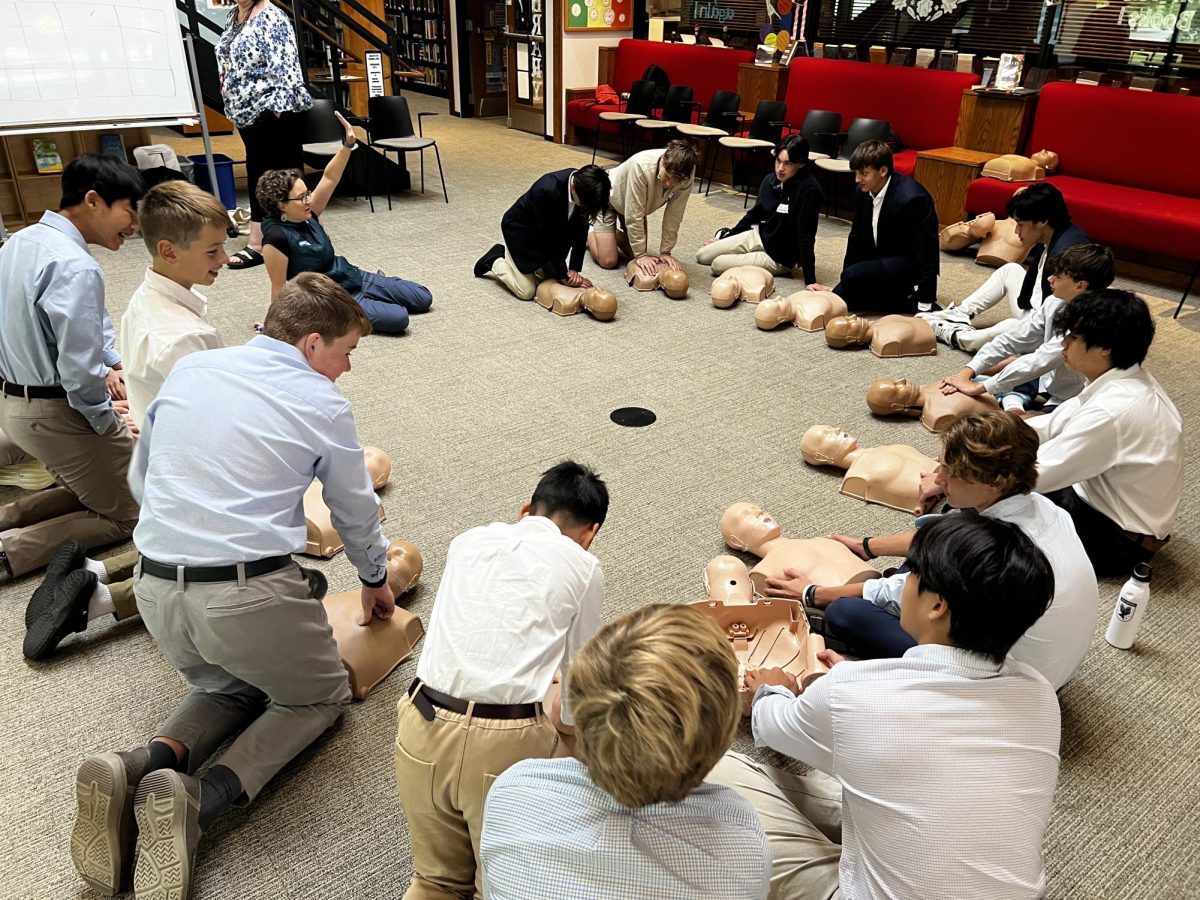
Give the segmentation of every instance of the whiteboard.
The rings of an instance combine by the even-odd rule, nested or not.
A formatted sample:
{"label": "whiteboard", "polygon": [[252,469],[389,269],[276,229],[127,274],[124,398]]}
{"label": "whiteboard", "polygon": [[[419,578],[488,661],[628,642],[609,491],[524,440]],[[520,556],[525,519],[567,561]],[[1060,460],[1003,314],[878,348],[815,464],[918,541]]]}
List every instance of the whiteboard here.
{"label": "whiteboard", "polygon": [[197,115],[174,0],[0,0],[0,129],[23,125],[181,118]]}

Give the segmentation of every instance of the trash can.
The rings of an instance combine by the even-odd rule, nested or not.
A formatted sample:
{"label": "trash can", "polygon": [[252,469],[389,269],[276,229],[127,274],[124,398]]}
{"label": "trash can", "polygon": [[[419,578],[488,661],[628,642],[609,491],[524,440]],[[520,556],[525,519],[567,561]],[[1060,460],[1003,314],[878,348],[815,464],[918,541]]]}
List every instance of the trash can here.
{"label": "trash can", "polygon": [[219,198],[227,210],[236,209],[237,201],[233,166],[234,160],[223,154],[215,153],[212,155],[219,189],[215,191],[210,183],[209,172],[205,155],[201,154],[187,157],[194,165],[195,182],[199,187],[212,193]]}

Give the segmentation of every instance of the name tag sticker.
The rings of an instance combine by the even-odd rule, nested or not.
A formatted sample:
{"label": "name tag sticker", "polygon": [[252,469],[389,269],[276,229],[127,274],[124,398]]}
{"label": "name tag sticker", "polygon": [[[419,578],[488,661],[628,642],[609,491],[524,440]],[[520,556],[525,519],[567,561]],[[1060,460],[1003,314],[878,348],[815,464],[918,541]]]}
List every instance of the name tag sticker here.
{"label": "name tag sticker", "polygon": [[783,214],[787,214],[789,211],[789,204],[785,203],[782,203],[777,206],[776,212]]}

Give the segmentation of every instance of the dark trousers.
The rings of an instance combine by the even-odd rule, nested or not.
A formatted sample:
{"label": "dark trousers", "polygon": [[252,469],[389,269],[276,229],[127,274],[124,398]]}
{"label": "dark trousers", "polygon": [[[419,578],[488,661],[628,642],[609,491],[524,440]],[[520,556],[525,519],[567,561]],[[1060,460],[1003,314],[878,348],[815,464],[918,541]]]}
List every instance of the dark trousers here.
{"label": "dark trousers", "polygon": [[1128,576],[1137,563],[1150,562],[1155,551],[1140,546],[1127,536],[1118,524],[1085,502],[1071,486],[1044,495],[1070,514],[1080,539],[1097,575],[1102,577],[1111,576]]}
{"label": "dark trousers", "polygon": [[251,221],[259,223],[263,222],[264,212],[257,199],[255,190],[259,179],[265,171],[274,169],[303,168],[302,134],[301,127],[304,113],[286,112],[277,117],[273,112],[265,112],[249,126],[239,128],[239,134],[244,144],[246,155],[247,185],[250,198]]}
{"label": "dark trousers", "polygon": [[846,302],[850,312],[871,311],[891,313],[912,314],[916,312],[916,299],[913,287],[915,277],[912,262],[905,257],[891,256],[870,260],[865,260],[846,266],[837,285],[832,290]]}
{"label": "dark trousers", "polygon": [[900,657],[910,648],[916,645],[916,641],[901,627],[899,618],[865,599],[858,597],[843,597],[832,602],[825,610],[825,626],[829,635],[842,641],[853,655],[865,658],[881,658]]}

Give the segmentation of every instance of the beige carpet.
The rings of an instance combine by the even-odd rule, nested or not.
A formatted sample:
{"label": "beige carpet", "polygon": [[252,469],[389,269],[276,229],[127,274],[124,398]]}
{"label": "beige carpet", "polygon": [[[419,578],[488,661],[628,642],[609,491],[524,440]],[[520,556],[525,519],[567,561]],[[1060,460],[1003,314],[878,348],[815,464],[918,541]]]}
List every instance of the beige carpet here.
{"label": "beige carpet", "polygon": [[[336,201],[324,219],[339,250],[357,264],[425,281],[436,296],[432,312],[415,318],[407,337],[366,339],[339,386],[354,402],[361,438],[388,450],[395,468],[385,495],[388,536],[412,539],[425,553],[425,575],[406,605],[427,619],[450,539],[472,525],[513,517],[543,469],[564,456],[587,461],[603,474],[612,489],[612,512],[594,547],[607,573],[609,618],[646,602],[698,600],[704,563],[724,550],[716,523],[724,507],[739,499],[759,501],[795,536],[884,533],[907,526],[905,516],[838,495],[836,473],[808,468],[798,454],[798,437],[814,422],[843,425],[867,445],[907,441],[932,454],[938,443],[916,423],[873,420],[864,404],[865,387],[875,377],[904,375],[922,382],[957,369],[966,357],[950,350],[934,358],[885,363],[864,352],[832,352],[817,333],[756,331],[749,305],[717,311],[706,296],[710,275],[689,263],[692,291],[686,302],[631,292],[615,273],[586,273],[619,293],[622,308],[613,323],[559,318],[471,275],[472,262],[498,238],[501,213],[539,174],[588,161],[589,154],[505,129],[495,121],[463,121],[444,115],[427,121],[427,132],[440,141],[452,203],[443,203],[435,182],[371,216],[365,202]],[[1176,898],[1200,896],[1200,752],[1200,634],[1189,567],[1196,558],[1197,491],[1190,479],[1175,538],[1157,562],[1152,604],[1134,651],[1112,650],[1099,632],[1082,672],[1062,694],[1064,734],[1058,796],[1045,847],[1051,898]],[[85,753],[131,747],[152,735],[186,690],[137,622],[97,627],[69,640],[53,661],[29,666],[20,654],[23,607],[37,580],[0,586],[0,696],[5,697],[0,791],[5,799],[0,854],[5,870],[0,897],[57,899],[88,896],[68,857],[75,766]],[[411,660],[270,786],[251,809],[229,815],[201,844],[195,899],[400,898],[411,874],[407,833],[391,778],[394,706],[415,671]],[[1150,296],[1159,330],[1149,366],[1179,404],[1188,430],[1190,472],[1194,474],[1200,406],[1192,396],[1200,316],[1190,309],[1176,323],[1165,290],[1134,284]],[[267,305],[267,277],[262,269],[227,273],[209,290],[210,314],[228,343],[244,340]],[[693,197],[682,231],[680,257],[742,213],[740,196]],[[98,252],[108,277],[109,311],[118,319],[148,260],[139,242],[115,254]],[[940,296],[946,301],[963,296],[988,274],[967,258],[944,257]],[[823,220],[818,242],[819,276],[834,281],[844,247],[845,223]],[[608,421],[612,408],[643,405],[659,415],[652,428],[624,430]],[[353,568],[342,557],[323,565],[335,589],[354,586]],[[1103,582],[1100,621],[1108,618],[1119,582]]]}

